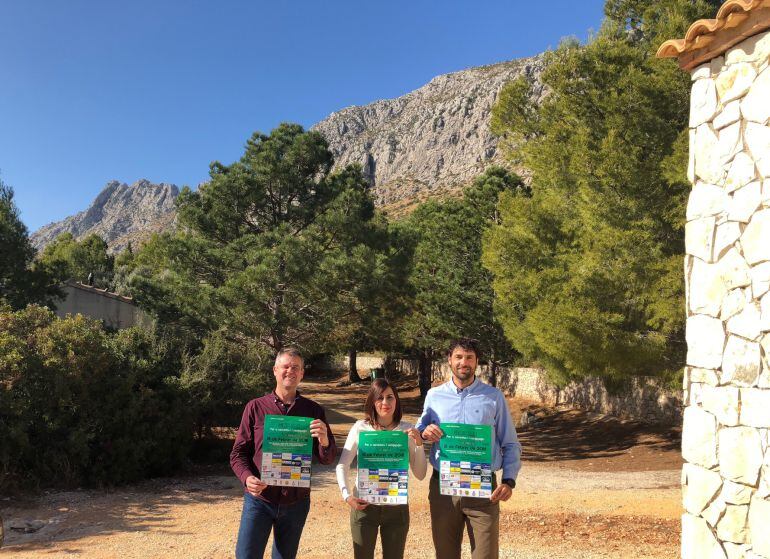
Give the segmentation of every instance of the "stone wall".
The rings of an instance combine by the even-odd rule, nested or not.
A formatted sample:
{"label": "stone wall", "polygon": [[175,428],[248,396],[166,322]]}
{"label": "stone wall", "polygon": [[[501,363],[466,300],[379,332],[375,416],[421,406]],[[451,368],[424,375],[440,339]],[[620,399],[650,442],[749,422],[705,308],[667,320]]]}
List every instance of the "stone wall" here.
{"label": "stone wall", "polygon": [[[549,381],[546,372],[541,368],[498,368],[498,387],[508,396],[526,398],[551,406],[562,405],[656,424],[675,425],[682,421],[682,391],[670,390],[662,386],[653,378],[636,378],[610,391],[600,378],[589,378],[560,387]],[[418,364],[416,360],[396,359],[389,362],[390,369],[408,375],[417,375]],[[447,380],[452,376],[447,361],[435,361],[433,365],[433,380]],[[488,382],[489,376],[488,366],[481,366],[477,372],[481,379]]]}
{"label": "stone wall", "polygon": [[687,341],[688,345],[682,453],[686,463],[682,474],[684,506],[682,548],[683,558],[770,558],[770,452],[767,447],[770,418],[770,188],[770,31],[744,40],[717,59],[694,70],[691,101],[689,178],[694,185],[687,208],[685,276],[687,287]]}
{"label": "stone wall", "polygon": [[[656,424],[677,425],[682,422],[682,391],[667,389],[653,378],[644,377],[632,379],[610,390],[602,379],[594,377],[560,387],[549,381],[545,370],[530,367],[506,368],[498,369],[498,387],[509,396],[530,399],[550,406],[565,405],[580,409]],[[380,357],[359,355],[357,359],[358,370],[364,374],[368,369],[384,366],[389,373],[397,373],[406,376],[416,376],[418,372],[418,361],[413,359],[395,358],[384,359]],[[327,357],[319,366],[327,370],[346,371],[348,361],[345,356]],[[432,363],[432,380],[449,380],[451,372],[445,359]],[[487,383],[489,379],[488,366],[482,365],[476,373]]]}
{"label": "stone wall", "polygon": [[[315,366],[323,370],[329,371],[344,372],[348,371],[349,359],[347,356],[337,355],[328,355],[323,358],[315,361]],[[364,375],[368,374],[370,369],[375,368],[382,367],[384,362],[384,358],[370,355],[363,355],[359,354],[356,358],[356,367],[359,373]]]}
{"label": "stone wall", "polygon": [[120,329],[141,325],[148,326],[152,320],[146,315],[128,298],[93,287],[70,281],[62,286],[64,297],[56,303],[55,313],[60,317],[79,314],[102,321],[107,328]]}

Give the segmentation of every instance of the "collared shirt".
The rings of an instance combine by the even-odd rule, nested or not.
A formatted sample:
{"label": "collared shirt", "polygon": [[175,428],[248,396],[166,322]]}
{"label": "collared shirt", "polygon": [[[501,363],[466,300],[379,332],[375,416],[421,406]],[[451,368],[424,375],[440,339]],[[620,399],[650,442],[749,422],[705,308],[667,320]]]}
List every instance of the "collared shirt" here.
{"label": "collared shirt", "polygon": [[[322,464],[332,464],[336,457],[336,445],[334,436],[325,416],[323,407],[297,392],[294,402],[288,406],[273,392],[250,401],[245,407],[234,445],[230,455],[230,462],[232,470],[245,486],[247,478],[252,475],[260,478],[263,439],[264,419],[267,414],[307,417],[322,420],[327,426],[329,445],[325,448],[319,446],[318,439],[313,438],[313,455]],[[310,488],[269,486],[262,491],[258,498],[274,504],[288,505],[308,497],[310,493]]]}
{"label": "collared shirt", "polygon": [[[502,479],[516,479],[521,467],[521,446],[504,396],[500,390],[484,383],[476,378],[472,384],[463,389],[458,389],[452,380],[429,390],[424,403],[424,410],[416,426],[421,433],[428,425],[446,423],[481,424],[493,426],[492,471],[503,470]],[[436,470],[440,470],[440,443],[433,443],[430,453],[430,462]]]}

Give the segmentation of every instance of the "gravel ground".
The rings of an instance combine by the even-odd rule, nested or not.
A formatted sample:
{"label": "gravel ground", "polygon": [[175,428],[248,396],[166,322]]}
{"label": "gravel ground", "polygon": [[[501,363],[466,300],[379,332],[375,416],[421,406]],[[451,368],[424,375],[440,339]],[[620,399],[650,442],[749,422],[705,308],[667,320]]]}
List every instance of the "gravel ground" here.
{"label": "gravel ground", "polygon": [[[1,558],[79,557],[228,557],[232,555],[241,507],[241,489],[231,476],[195,476],[186,478],[158,479],[112,493],[91,491],[54,492],[32,500],[9,504],[3,513],[8,526],[23,520],[42,520],[46,526],[32,534],[9,533]],[[615,557],[656,558],[677,556],[679,501],[678,472],[668,471],[612,476],[539,465],[527,465],[513,498],[501,508],[501,556],[532,559],[565,557],[593,559]],[[311,513],[302,540],[300,558],[352,557],[347,518],[347,506],[341,502],[332,467],[318,467],[315,471]],[[411,479],[411,523],[406,556],[414,559],[433,556],[427,501],[427,483]],[[468,548],[462,557],[471,557]]]}
{"label": "gravel ground", "polygon": [[[513,498],[501,507],[501,557],[524,559],[603,559],[608,558],[661,559],[678,557],[680,501],[678,455],[673,444],[662,445],[645,432],[630,442],[621,440],[599,448],[585,443],[602,437],[575,439],[577,461],[570,453],[538,439],[538,433],[548,433],[548,423],[540,430],[522,434],[533,459],[525,460]],[[0,500],[0,509],[6,522],[6,545],[0,551],[0,558],[139,558],[158,557],[219,558],[232,557],[240,515],[242,492],[238,481],[222,465],[213,472],[151,480],[110,492],[90,490],[48,492],[38,496]],[[311,511],[298,554],[302,559],[352,558],[347,506],[341,501],[332,466],[314,467]],[[332,410],[332,424],[340,446],[349,427],[358,415],[362,386],[336,390],[331,383],[308,383],[307,390]],[[411,524],[405,557],[411,559],[433,558],[426,481],[410,480]],[[8,531],[7,526],[35,520],[41,521],[44,527],[30,534]],[[587,433],[598,419],[586,414],[581,421]],[[553,413],[553,421],[577,421],[574,414],[566,418]],[[462,558],[471,558],[466,542]],[[661,469],[650,469],[660,463]]]}

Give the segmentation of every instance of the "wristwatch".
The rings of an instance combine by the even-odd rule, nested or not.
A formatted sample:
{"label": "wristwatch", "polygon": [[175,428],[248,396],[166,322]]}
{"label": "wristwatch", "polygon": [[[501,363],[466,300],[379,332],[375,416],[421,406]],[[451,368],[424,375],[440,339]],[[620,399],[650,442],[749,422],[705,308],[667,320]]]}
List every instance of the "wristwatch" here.
{"label": "wristwatch", "polygon": [[502,478],[502,483],[508,485],[511,489],[515,489],[516,483],[515,479],[509,478],[504,478],[503,480]]}

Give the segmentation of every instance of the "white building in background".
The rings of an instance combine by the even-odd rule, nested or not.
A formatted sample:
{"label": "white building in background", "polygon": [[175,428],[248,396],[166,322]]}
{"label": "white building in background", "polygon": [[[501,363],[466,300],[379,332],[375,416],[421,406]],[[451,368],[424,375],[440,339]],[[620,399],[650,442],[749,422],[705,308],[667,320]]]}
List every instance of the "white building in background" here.
{"label": "white building in background", "polygon": [[62,288],[65,297],[56,306],[56,314],[60,317],[79,314],[102,321],[106,327],[113,329],[123,329],[138,325],[149,325],[152,320],[135,304],[131,298],[123,296],[77,282],[69,281]]}

